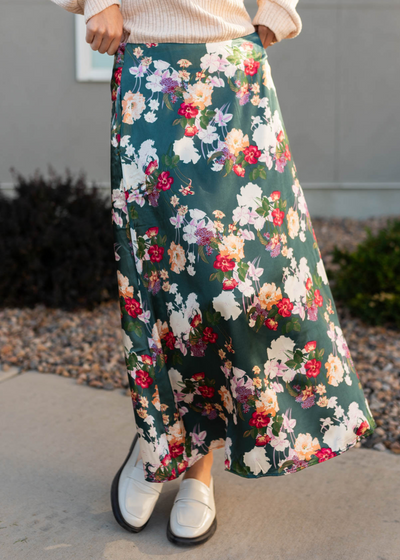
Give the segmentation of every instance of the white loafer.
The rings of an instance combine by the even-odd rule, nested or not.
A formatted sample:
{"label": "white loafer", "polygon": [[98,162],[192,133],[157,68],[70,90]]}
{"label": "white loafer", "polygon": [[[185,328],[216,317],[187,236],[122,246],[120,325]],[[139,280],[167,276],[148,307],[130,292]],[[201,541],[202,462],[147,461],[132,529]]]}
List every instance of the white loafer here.
{"label": "white loafer", "polygon": [[210,487],[198,480],[193,478],[184,479],[181,483],[171,511],[167,529],[167,536],[170,541],[176,544],[183,545],[201,544],[208,540],[215,533],[217,525],[214,495],[214,484],[213,477],[211,477]]}
{"label": "white loafer", "polygon": [[114,478],[111,489],[111,500],[113,513],[116,520],[123,528],[131,532],[139,532],[147,525],[163,487],[163,483],[151,483],[145,480],[144,475],[142,458],[137,462],[140,450],[139,437],[136,433],[127,457]]}

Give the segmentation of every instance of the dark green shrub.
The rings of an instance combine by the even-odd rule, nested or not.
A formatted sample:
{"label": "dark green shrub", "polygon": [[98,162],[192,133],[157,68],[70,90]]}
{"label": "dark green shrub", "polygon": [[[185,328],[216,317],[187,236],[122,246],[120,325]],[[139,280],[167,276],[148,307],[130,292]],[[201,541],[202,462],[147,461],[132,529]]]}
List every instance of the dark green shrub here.
{"label": "dark green shrub", "polygon": [[65,178],[60,176],[50,167],[48,180],[37,171],[34,176],[26,179],[12,170],[16,188],[16,197],[11,199],[0,195],[0,307],[31,306],[41,303],[49,307],[69,309],[84,307],[90,308],[103,301],[117,298],[117,283],[113,249],[111,211],[108,203],[95,187],[87,188],[84,173],[75,179],[67,169]]}
{"label": "dark green shrub", "polygon": [[329,277],[334,280],[332,284],[333,295],[342,302],[356,315],[370,324],[378,325],[393,324],[400,328],[400,220],[394,218],[376,235],[372,235],[371,231],[367,229],[367,239],[359,245],[355,251],[351,253],[335,248],[333,252],[333,262],[339,265],[340,269],[335,272],[330,271]]}

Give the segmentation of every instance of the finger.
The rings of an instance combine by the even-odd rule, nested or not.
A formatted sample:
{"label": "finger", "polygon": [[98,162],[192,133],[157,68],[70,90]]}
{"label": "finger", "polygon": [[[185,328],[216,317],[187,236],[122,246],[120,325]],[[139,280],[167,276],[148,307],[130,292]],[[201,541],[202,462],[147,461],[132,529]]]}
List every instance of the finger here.
{"label": "finger", "polygon": [[97,51],[99,48],[102,42],[103,37],[102,34],[96,33],[93,40],[90,44],[90,46],[93,51]]}
{"label": "finger", "polygon": [[86,28],[86,35],[85,39],[87,43],[92,43],[93,39],[94,39],[95,35],[94,31],[93,31],[87,27]]}
{"label": "finger", "polygon": [[115,38],[111,43],[107,51],[107,54],[111,55],[110,56],[114,55],[118,48],[121,41],[121,38],[119,37],[117,38]]}
{"label": "finger", "polygon": [[99,53],[104,54],[105,54],[110,46],[111,42],[111,40],[110,38],[107,34],[103,36],[101,43],[98,49]]}

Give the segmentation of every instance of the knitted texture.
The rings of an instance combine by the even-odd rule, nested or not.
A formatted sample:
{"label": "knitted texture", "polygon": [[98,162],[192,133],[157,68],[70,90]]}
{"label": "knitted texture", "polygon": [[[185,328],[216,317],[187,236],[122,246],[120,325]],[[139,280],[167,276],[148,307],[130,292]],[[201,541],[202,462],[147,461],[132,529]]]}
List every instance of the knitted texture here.
{"label": "knitted texture", "polygon": [[286,38],[293,38],[300,33],[302,26],[301,20],[296,10],[298,0],[257,0],[258,6],[257,13],[252,22],[242,0],[121,0],[55,0],[51,0],[70,12],[84,15],[85,22],[95,15],[114,4],[120,5],[124,21],[124,42],[169,42],[198,43],[222,41],[244,36],[254,31],[254,25],[265,25],[274,32],[278,42]]}

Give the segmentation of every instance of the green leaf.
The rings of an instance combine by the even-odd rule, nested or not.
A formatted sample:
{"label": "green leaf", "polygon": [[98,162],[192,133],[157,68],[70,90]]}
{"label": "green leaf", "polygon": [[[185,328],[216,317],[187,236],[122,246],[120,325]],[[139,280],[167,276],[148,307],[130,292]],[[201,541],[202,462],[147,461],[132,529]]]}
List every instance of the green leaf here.
{"label": "green leaf", "polygon": [[289,360],[284,364],[288,366],[288,368],[293,369],[297,366],[297,365],[296,361],[292,360]]}
{"label": "green leaf", "polygon": [[182,122],[182,118],[178,118],[174,120],[172,124],[174,126],[178,124],[181,124]]}
{"label": "green leaf", "polygon": [[216,152],[215,152],[208,158],[207,163],[209,163],[213,160],[223,155],[223,153],[222,151],[218,151]]}
{"label": "green leaf", "polygon": [[203,129],[207,129],[207,128],[209,124],[209,120],[211,120],[207,117],[203,116],[200,119],[200,125]]}
{"label": "green leaf", "polygon": [[180,158],[177,154],[173,156],[171,161],[171,165],[172,167],[176,167],[176,166],[179,162]]}
{"label": "green leaf", "polygon": [[198,247],[198,252],[202,261],[208,264],[208,261],[205,255],[204,250],[204,246],[200,245]]}
{"label": "green leaf", "polygon": [[163,100],[168,109],[172,110],[172,106],[170,102],[168,93],[164,93],[163,98]]}
{"label": "green leaf", "polygon": [[269,244],[268,243],[268,242],[262,235],[260,231],[261,230],[257,230],[257,236],[262,244],[265,245]]}
{"label": "green leaf", "polygon": [[283,421],[283,417],[281,416],[277,416],[274,421],[272,427],[272,433],[277,437],[278,437],[280,432]]}
{"label": "green leaf", "polygon": [[210,273],[209,281],[213,281],[217,279],[217,273],[212,273],[211,275]]}
{"label": "green leaf", "polygon": [[290,396],[295,397],[299,396],[298,395],[298,393],[291,387],[289,383],[286,383],[286,388]]}
{"label": "green leaf", "polygon": [[289,461],[285,461],[281,466],[278,471],[280,473],[287,468],[292,466],[294,463],[294,461],[292,460],[287,460]]}

